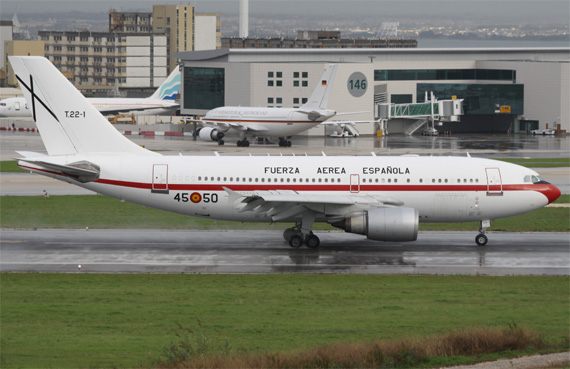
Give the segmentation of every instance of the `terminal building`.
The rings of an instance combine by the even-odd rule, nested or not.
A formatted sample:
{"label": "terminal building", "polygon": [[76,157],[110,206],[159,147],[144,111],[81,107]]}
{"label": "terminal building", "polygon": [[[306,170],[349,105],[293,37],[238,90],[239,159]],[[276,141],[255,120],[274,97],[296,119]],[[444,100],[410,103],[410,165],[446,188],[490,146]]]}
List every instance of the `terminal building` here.
{"label": "terminal building", "polygon": [[[320,49],[238,49],[175,52],[174,57],[179,59],[184,81],[181,91],[181,114],[201,116],[211,109],[222,106],[299,107],[309,98],[327,64],[335,62],[338,66],[328,107],[339,112],[362,112],[358,114],[342,116],[342,120],[368,120],[372,123],[357,125],[360,134],[375,134],[378,129],[379,107],[383,104],[401,104],[420,103],[433,93],[438,100],[463,99],[463,114],[458,122],[441,122],[436,128],[441,131],[464,132],[524,132],[531,129],[556,128],[561,131],[570,131],[569,83],[570,79],[570,48],[488,48],[466,49],[370,48],[346,49],[342,48]],[[389,133],[403,133],[417,120],[397,117],[390,120],[386,128]],[[308,135],[322,135],[332,133],[318,126],[308,131]]]}

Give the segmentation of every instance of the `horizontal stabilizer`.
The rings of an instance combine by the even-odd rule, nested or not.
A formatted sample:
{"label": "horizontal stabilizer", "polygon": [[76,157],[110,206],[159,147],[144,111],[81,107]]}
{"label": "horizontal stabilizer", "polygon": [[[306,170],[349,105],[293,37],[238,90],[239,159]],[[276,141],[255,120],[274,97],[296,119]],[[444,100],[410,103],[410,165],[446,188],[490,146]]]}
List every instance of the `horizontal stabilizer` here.
{"label": "horizontal stabilizer", "polygon": [[[17,164],[25,169],[33,169],[31,170],[45,169],[75,180],[82,183],[91,182],[99,179],[100,173],[100,169],[97,165],[87,161],[80,161],[65,165],[52,163],[41,160],[26,158],[21,158]],[[28,163],[34,165],[35,168],[28,167],[20,163],[21,162]]]}

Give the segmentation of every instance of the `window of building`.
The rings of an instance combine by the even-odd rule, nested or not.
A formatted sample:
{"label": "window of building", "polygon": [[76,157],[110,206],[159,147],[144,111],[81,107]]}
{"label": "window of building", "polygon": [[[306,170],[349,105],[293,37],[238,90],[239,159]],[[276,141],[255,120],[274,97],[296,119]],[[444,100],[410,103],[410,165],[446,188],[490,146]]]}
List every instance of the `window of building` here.
{"label": "window of building", "polygon": [[295,87],[299,87],[299,81],[293,81],[293,86]]}
{"label": "window of building", "polygon": [[302,72],[302,78],[308,78],[308,72]]}
{"label": "window of building", "polygon": [[279,87],[283,86],[282,85],[282,80],[277,80],[276,82],[276,86]]}
{"label": "window of building", "polygon": [[302,87],[308,87],[308,81],[302,81]]}
{"label": "window of building", "polygon": [[273,104],[274,102],[274,98],[272,97],[268,97],[267,102],[269,104]]}
{"label": "window of building", "polygon": [[422,80],[426,81],[433,80],[489,80],[516,81],[516,71],[512,70],[486,69],[421,69],[417,70],[374,70],[374,81],[389,81]]}
{"label": "window of building", "polygon": [[272,80],[268,80],[268,86],[272,87],[273,85],[274,87],[274,81]]}
{"label": "window of building", "polygon": [[274,72],[270,71],[268,73],[268,78],[273,78],[274,76]]}
{"label": "window of building", "polygon": [[524,84],[464,84],[442,83],[417,83],[416,89],[417,102],[423,102],[426,90],[429,94],[431,90],[439,100],[450,99],[454,96],[464,99],[463,104],[463,108],[466,115],[484,115],[495,114],[496,104],[511,106],[511,115],[524,115]]}
{"label": "window of building", "polygon": [[299,72],[293,72],[293,78],[299,78]]}
{"label": "window of building", "polygon": [[278,104],[282,104],[282,98],[281,97],[277,97],[276,99],[276,103]]}
{"label": "window of building", "polygon": [[224,99],[225,87],[225,72],[224,68],[185,67],[184,72],[184,92],[183,108],[188,109],[211,109],[225,105]]}
{"label": "window of building", "polygon": [[393,94],[390,96],[391,102],[391,103],[396,104],[402,104],[409,103],[413,103],[413,98],[411,94]]}
{"label": "window of building", "polygon": [[282,72],[276,72],[276,77],[278,78],[282,78]]}
{"label": "window of building", "polygon": [[75,51],[75,46],[68,46],[67,49],[69,51]]}
{"label": "window of building", "polygon": [[309,98],[302,98],[302,102],[303,104],[307,103],[308,99]]}
{"label": "window of building", "polygon": [[295,104],[299,104],[299,98],[293,98],[293,103]]}

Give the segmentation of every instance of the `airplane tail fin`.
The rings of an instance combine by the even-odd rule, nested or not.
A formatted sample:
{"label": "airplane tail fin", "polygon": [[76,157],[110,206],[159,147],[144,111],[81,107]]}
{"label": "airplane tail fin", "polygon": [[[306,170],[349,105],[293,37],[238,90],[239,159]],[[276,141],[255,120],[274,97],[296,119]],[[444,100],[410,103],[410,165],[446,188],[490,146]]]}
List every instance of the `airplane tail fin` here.
{"label": "airplane tail fin", "polygon": [[167,78],[155,92],[148,98],[152,99],[169,100],[174,101],[176,98],[179,92],[181,81],[180,69],[176,67]]}
{"label": "airplane tail fin", "polygon": [[300,109],[303,110],[308,111],[320,109],[327,109],[328,102],[332,88],[333,83],[336,72],[337,66],[336,64],[331,64],[326,69],[309,99]]}
{"label": "airplane tail fin", "polygon": [[77,89],[46,58],[30,56],[10,56],[9,59],[24,95],[29,105],[47,151],[50,156],[103,153],[122,154],[158,155],[137,145],[117,131]]}

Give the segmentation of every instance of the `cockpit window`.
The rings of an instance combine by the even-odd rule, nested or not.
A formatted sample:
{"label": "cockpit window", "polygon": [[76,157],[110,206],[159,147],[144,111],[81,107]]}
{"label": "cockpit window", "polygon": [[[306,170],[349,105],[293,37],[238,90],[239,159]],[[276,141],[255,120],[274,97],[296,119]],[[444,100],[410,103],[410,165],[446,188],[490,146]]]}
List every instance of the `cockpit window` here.
{"label": "cockpit window", "polygon": [[6,103],[0,103],[0,106],[6,106]]}
{"label": "cockpit window", "polygon": [[524,182],[526,183],[541,184],[548,184],[541,176],[537,175],[526,175],[524,178]]}

